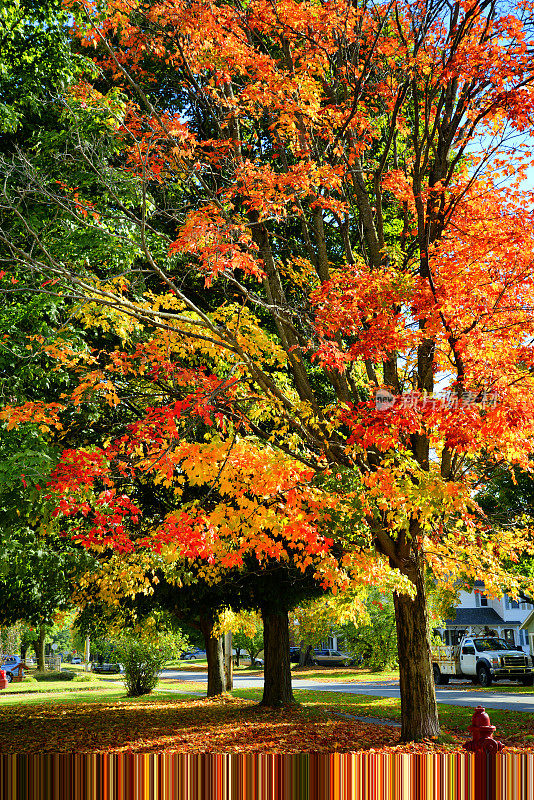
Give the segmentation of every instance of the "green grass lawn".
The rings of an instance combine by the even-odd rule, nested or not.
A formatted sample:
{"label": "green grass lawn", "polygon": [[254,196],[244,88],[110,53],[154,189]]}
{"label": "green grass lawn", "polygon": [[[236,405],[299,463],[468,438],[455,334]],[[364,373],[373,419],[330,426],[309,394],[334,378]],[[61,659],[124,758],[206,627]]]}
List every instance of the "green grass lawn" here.
{"label": "green grass lawn", "polygon": [[177,690],[181,692],[190,692],[206,694],[207,686],[206,682],[182,681],[173,679],[169,680],[163,679],[158,681],[156,689],[159,692],[164,691]]}
{"label": "green grass lawn", "polygon": [[372,672],[368,669],[363,668],[345,667],[300,667],[292,665],[292,677],[317,681],[358,682],[373,682],[380,683],[386,681],[395,681],[399,679],[399,674],[398,670],[388,670],[380,672]]}
{"label": "green grass lawn", "polygon": [[0,694],[0,710],[12,706],[26,706],[43,703],[47,704],[62,703],[66,702],[71,703],[87,702],[94,703],[106,701],[121,696],[125,696],[124,688],[120,686],[103,687],[98,685],[94,686],[83,687],[79,684],[58,681],[41,690],[30,689],[23,692],[8,693],[4,689]]}
{"label": "green grass lawn", "polygon": [[[520,684],[514,683],[507,684],[495,683],[490,687],[485,687],[483,688],[479,685],[467,681],[462,683],[451,683],[447,686],[452,689],[462,689],[471,692],[497,693],[516,694],[534,695],[534,686],[527,687]],[[448,688],[446,687],[438,687],[441,688]]]}
{"label": "green grass lawn", "polygon": [[[5,689],[0,691],[0,708],[4,705],[9,705],[7,698],[14,698],[13,702],[32,702],[27,699],[33,695],[52,695],[57,699],[61,699],[66,695],[86,698],[90,694],[90,702],[97,701],[98,697],[108,698],[114,695],[124,694],[124,674],[101,675],[92,673],[86,673],[78,668],[76,677],[71,680],[38,681],[27,673],[22,682],[11,682]],[[158,681],[155,691],[161,692],[200,693],[206,694],[206,683],[189,681],[185,682],[177,679],[164,679]]]}
{"label": "green grass lawn", "polygon": [[176,660],[166,661],[164,669],[182,669],[186,667],[198,668],[207,669],[207,659],[194,659]]}
{"label": "green grass lawn", "polygon": [[97,676],[90,673],[84,674],[78,674],[75,678],[68,680],[37,681],[30,672],[26,674],[22,682],[12,681],[5,689],[0,692],[0,698],[6,696],[31,693],[43,693],[67,691],[90,691],[100,686],[104,685]]}
{"label": "green grass lawn", "polygon": [[[372,672],[368,669],[349,667],[300,667],[292,663],[291,671],[293,678],[311,679],[318,681],[359,682],[380,682],[398,680],[399,676],[398,670],[391,670],[380,672]],[[197,660],[171,661],[166,663],[165,669],[175,669],[183,671],[207,671],[207,660]],[[263,669],[252,668],[245,662],[234,668],[234,672],[253,676],[263,674]]]}

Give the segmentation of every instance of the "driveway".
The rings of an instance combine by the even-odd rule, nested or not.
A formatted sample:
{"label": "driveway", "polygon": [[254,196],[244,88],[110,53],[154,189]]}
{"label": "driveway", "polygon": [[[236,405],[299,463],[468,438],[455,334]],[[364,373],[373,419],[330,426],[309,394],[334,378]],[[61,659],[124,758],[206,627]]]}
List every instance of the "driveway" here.
{"label": "driveway", "polygon": [[[534,713],[534,694],[510,694],[493,691],[487,693],[481,688],[465,688],[460,685],[449,684],[449,686],[436,689],[436,702],[469,707],[484,706],[487,710],[498,709]],[[294,689],[326,691],[396,698],[400,697],[398,682],[349,683],[327,682],[319,682],[308,679],[293,678],[292,685]],[[206,671],[184,672],[177,670],[164,670],[159,677],[175,679],[181,682],[207,682],[207,675]],[[249,676],[241,674],[234,674],[234,688],[238,689],[263,688],[263,676]]]}

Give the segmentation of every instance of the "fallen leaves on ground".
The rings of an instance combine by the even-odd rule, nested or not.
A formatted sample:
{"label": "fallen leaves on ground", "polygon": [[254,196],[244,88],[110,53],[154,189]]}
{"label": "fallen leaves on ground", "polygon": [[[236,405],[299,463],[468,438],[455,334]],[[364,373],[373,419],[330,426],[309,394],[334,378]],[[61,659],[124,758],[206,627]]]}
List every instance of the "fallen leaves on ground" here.
{"label": "fallen leaves on ground", "polygon": [[[0,740],[0,754],[125,752],[142,753],[168,752],[189,753],[314,753],[374,751],[417,753],[424,752],[447,752],[460,749],[466,738],[465,730],[449,730],[447,743],[429,740],[419,743],[401,744],[399,729],[348,718],[335,717],[340,708],[317,709],[301,706],[273,710],[260,707],[252,700],[234,697],[214,698],[160,698],[153,696],[141,700],[115,699],[98,703],[37,703],[23,708],[15,706],[5,707],[2,711],[2,736]],[[529,726],[505,742],[510,748],[532,749],[532,738]]]}
{"label": "fallen leaves on ground", "polygon": [[3,734],[0,740],[0,753],[119,752],[129,751],[139,753],[160,752],[238,752],[257,753],[342,752],[396,747],[399,742],[399,730],[356,721],[335,719],[324,713],[311,713],[305,708],[299,707],[274,710],[258,707],[253,701],[236,698],[159,700],[155,698],[142,703],[131,701],[45,705],[39,704],[21,709],[14,707],[5,708],[2,713]]}

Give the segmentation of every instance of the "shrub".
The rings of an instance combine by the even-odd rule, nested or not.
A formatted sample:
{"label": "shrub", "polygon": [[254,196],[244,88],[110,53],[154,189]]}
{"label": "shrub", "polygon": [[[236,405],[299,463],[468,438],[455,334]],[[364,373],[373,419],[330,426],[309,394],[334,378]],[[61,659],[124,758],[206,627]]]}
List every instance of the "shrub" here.
{"label": "shrub", "polygon": [[64,670],[60,671],[40,672],[33,673],[33,678],[38,681],[46,682],[53,681],[69,681],[74,679],[76,675],[76,672],[71,670]]}
{"label": "shrub", "polygon": [[118,651],[121,662],[124,668],[126,689],[129,697],[135,697],[150,693],[157,683],[159,673],[168,659],[172,657],[174,648],[164,640],[159,642],[148,639],[136,638],[132,635],[122,639],[118,645]]}

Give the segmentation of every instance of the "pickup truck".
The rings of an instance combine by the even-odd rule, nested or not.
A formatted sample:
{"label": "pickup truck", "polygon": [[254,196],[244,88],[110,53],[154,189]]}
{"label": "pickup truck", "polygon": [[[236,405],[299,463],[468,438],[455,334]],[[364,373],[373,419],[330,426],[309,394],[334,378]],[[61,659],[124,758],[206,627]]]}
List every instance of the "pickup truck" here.
{"label": "pickup truck", "polygon": [[439,645],[432,649],[432,660],[435,685],[447,684],[450,678],[469,678],[474,682],[489,687],[493,681],[504,679],[516,680],[525,685],[533,685],[534,675],[531,657],[509,645],[505,640],[494,636],[485,636],[469,633],[463,636],[458,645],[450,646]]}

